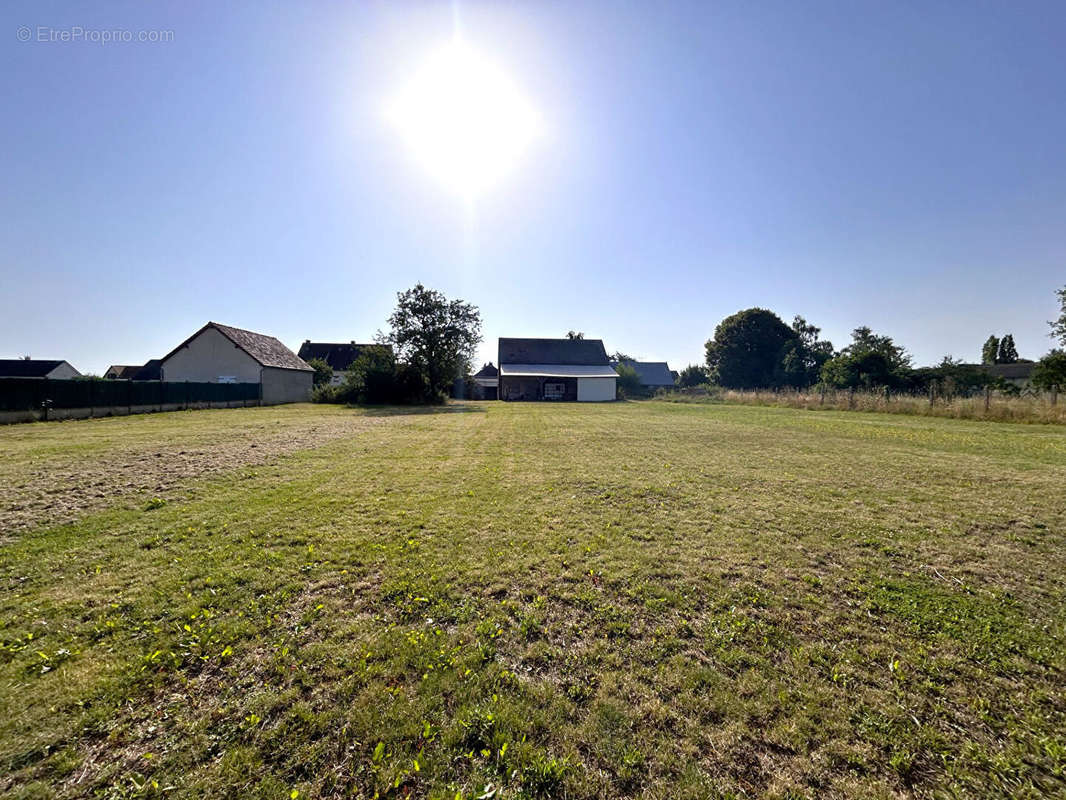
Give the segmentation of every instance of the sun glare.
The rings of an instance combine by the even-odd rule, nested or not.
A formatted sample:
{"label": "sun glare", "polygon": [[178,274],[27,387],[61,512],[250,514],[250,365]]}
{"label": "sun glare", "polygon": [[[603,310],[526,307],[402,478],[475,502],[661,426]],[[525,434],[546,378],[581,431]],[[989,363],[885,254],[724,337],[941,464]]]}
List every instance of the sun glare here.
{"label": "sun glare", "polygon": [[434,53],[390,105],[387,115],[416,158],[431,174],[450,188],[470,198],[495,183],[512,169],[541,131],[539,117],[520,91],[502,71],[463,44],[455,42]]}

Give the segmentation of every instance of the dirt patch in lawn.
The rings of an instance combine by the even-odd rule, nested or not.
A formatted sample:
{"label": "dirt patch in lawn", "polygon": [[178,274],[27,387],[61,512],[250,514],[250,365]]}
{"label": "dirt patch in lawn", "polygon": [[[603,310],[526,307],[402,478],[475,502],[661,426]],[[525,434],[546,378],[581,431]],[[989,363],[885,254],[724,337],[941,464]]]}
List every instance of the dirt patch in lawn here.
{"label": "dirt patch in lawn", "polygon": [[224,473],[243,467],[267,465],[290,453],[317,448],[335,439],[354,435],[387,422],[387,418],[354,415],[333,417],[308,417],[304,423],[289,424],[282,430],[271,430],[268,425],[219,431],[225,437],[209,443],[203,441],[185,442],[139,443],[135,446],[110,451],[87,458],[76,455],[55,455],[33,465],[13,482],[0,481],[0,544],[9,534],[18,530],[73,521],[88,512],[115,505],[120,498],[146,495],[167,498],[192,479]]}

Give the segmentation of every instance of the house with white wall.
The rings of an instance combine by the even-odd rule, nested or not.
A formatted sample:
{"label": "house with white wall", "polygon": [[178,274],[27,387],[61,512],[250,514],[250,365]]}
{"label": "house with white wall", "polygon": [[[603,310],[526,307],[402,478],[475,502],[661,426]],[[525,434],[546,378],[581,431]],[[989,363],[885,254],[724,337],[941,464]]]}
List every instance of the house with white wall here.
{"label": "house with white wall", "polygon": [[18,359],[0,359],[0,378],[44,378],[64,380],[80,377],[81,373],[65,360],[33,359],[26,357]]}
{"label": "house with white wall", "polygon": [[314,370],[275,337],[213,322],[209,322],[163,358],[160,365],[161,380],[167,382],[260,383],[260,398],[263,405],[306,401],[310,399]]}
{"label": "house with white wall", "polygon": [[584,339],[500,338],[498,348],[498,398],[507,401],[612,401],[616,399],[616,373],[609,360],[602,339]]}

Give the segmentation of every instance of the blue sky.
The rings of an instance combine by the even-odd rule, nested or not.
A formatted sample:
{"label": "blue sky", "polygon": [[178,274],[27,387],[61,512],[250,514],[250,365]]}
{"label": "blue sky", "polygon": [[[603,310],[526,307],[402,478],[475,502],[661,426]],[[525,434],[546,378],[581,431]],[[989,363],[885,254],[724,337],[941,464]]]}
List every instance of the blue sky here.
{"label": "blue sky", "polygon": [[[948,354],[974,360],[987,334],[1013,332],[1022,356],[1037,357],[1050,348],[1046,321],[1056,315],[1055,289],[1066,283],[1066,11],[1064,3],[338,3],[147,3],[5,3],[0,13],[3,185],[0,195],[0,356],[65,357],[85,372],[162,355],[209,319],[270,333],[296,348],[302,340],[366,340],[382,327],[399,291],[419,281],[481,307],[488,360],[500,335],[557,336],[576,328],[630,354],[682,366],[703,359],[703,343],[724,316],[753,304],[809,318],[839,347],[860,323],[893,336],[925,364]],[[504,180],[470,204],[427,177],[383,118],[386,104],[429,53],[450,39],[457,19],[465,41],[510,76],[541,115],[545,132]],[[169,43],[37,41],[39,29],[61,31],[86,30],[173,31]]]}

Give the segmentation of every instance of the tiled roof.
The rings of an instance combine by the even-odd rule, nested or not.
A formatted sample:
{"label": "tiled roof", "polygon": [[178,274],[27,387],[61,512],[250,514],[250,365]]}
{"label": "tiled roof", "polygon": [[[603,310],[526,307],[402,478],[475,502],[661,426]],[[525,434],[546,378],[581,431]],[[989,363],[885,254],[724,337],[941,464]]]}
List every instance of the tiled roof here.
{"label": "tiled roof", "polygon": [[195,338],[209,328],[214,328],[245,352],[262,366],[267,367],[307,371],[312,371],[311,367],[307,364],[275,337],[214,322],[208,323],[160,360],[164,362]]}

